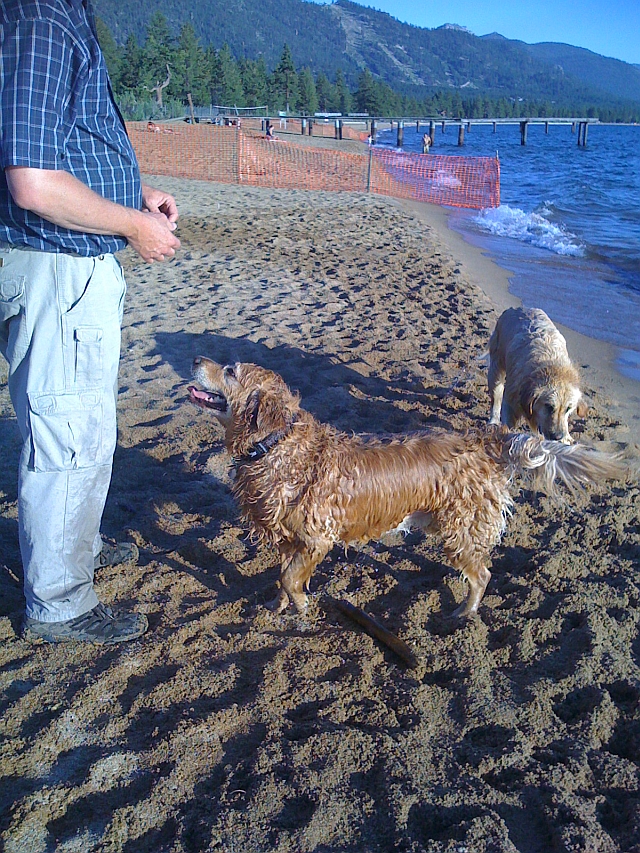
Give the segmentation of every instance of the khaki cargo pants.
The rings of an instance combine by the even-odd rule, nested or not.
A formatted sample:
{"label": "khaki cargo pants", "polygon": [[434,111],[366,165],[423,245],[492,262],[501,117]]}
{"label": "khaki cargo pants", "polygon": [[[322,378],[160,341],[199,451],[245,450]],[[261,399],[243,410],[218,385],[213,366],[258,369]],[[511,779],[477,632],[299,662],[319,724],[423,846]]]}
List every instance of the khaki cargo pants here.
{"label": "khaki cargo pants", "polygon": [[126,287],[121,267],[113,254],[93,258],[12,248],[0,243],[0,350],[9,363],[9,389],[23,441],[18,480],[19,537],[23,563],[26,615],[41,621],[63,621],[83,614],[99,603],[93,587],[94,557],[101,549],[99,528],[110,482],[116,439],[116,400],[122,314]]}

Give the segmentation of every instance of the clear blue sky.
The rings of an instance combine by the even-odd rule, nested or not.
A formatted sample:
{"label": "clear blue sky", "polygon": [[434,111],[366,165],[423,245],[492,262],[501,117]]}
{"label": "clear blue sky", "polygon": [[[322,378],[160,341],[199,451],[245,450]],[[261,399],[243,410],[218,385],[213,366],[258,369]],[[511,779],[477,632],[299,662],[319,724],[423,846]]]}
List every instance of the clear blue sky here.
{"label": "clear blue sky", "polygon": [[584,48],[605,56],[612,57],[631,63],[640,64],[640,0],[532,0],[412,0],[356,0],[359,4],[386,12],[401,21],[425,28],[434,28],[446,23],[453,23],[466,27],[478,36],[497,31],[505,37],[531,43],[544,42],[561,42]]}

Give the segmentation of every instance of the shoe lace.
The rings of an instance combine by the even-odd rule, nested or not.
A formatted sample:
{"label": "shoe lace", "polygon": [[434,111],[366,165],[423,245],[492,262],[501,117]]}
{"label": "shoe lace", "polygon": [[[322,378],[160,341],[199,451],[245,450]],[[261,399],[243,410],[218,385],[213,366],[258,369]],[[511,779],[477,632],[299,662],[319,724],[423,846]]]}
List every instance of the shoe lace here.
{"label": "shoe lace", "polygon": [[74,622],[74,628],[81,630],[87,630],[98,631],[102,629],[106,629],[112,626],[115,618],[111,609],[102,603],[98,603],[93,609],[77,618]]}

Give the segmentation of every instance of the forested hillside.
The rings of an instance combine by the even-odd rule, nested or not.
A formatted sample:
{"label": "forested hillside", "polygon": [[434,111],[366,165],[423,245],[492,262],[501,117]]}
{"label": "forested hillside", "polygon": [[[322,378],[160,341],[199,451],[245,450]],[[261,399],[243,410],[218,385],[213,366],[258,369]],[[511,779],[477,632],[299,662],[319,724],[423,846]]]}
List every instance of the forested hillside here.
{"label": "forested hillside", "polygon": [[142,4],[124,0],[94,0],[101,23],[101,40],[108,57],[116,93],[128,113],[152,111],[153,101],[162,98],[162,111],[183,105],[189,92],[195,104],[260,105],[302,113],[353,110],[379,115],[421,115],[444,114],[455,117],[550,115],[585,115],[613,121],[634,121],[640,119],[640,68],[566,45],[528,45],[496,35],[478,37],[460,27],[443,27],[433,30],[406,25],[387,15],[345,0],[324,7],[301,0],[238,0],[234,5],[217,0],[184,0],[179,4],[156,0]]}

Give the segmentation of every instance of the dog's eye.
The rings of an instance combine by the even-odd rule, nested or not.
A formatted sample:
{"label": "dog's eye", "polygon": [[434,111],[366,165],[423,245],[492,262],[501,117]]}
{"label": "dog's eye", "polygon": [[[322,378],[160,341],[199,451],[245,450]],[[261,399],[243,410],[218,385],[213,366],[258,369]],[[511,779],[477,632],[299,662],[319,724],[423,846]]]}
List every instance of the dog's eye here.
{"label": "dog's eye", "polygon": [[233,366],[229,365],[228,365],[224,367],[223,372],[225,375],[231,378],[235,378],[235,371]]}

